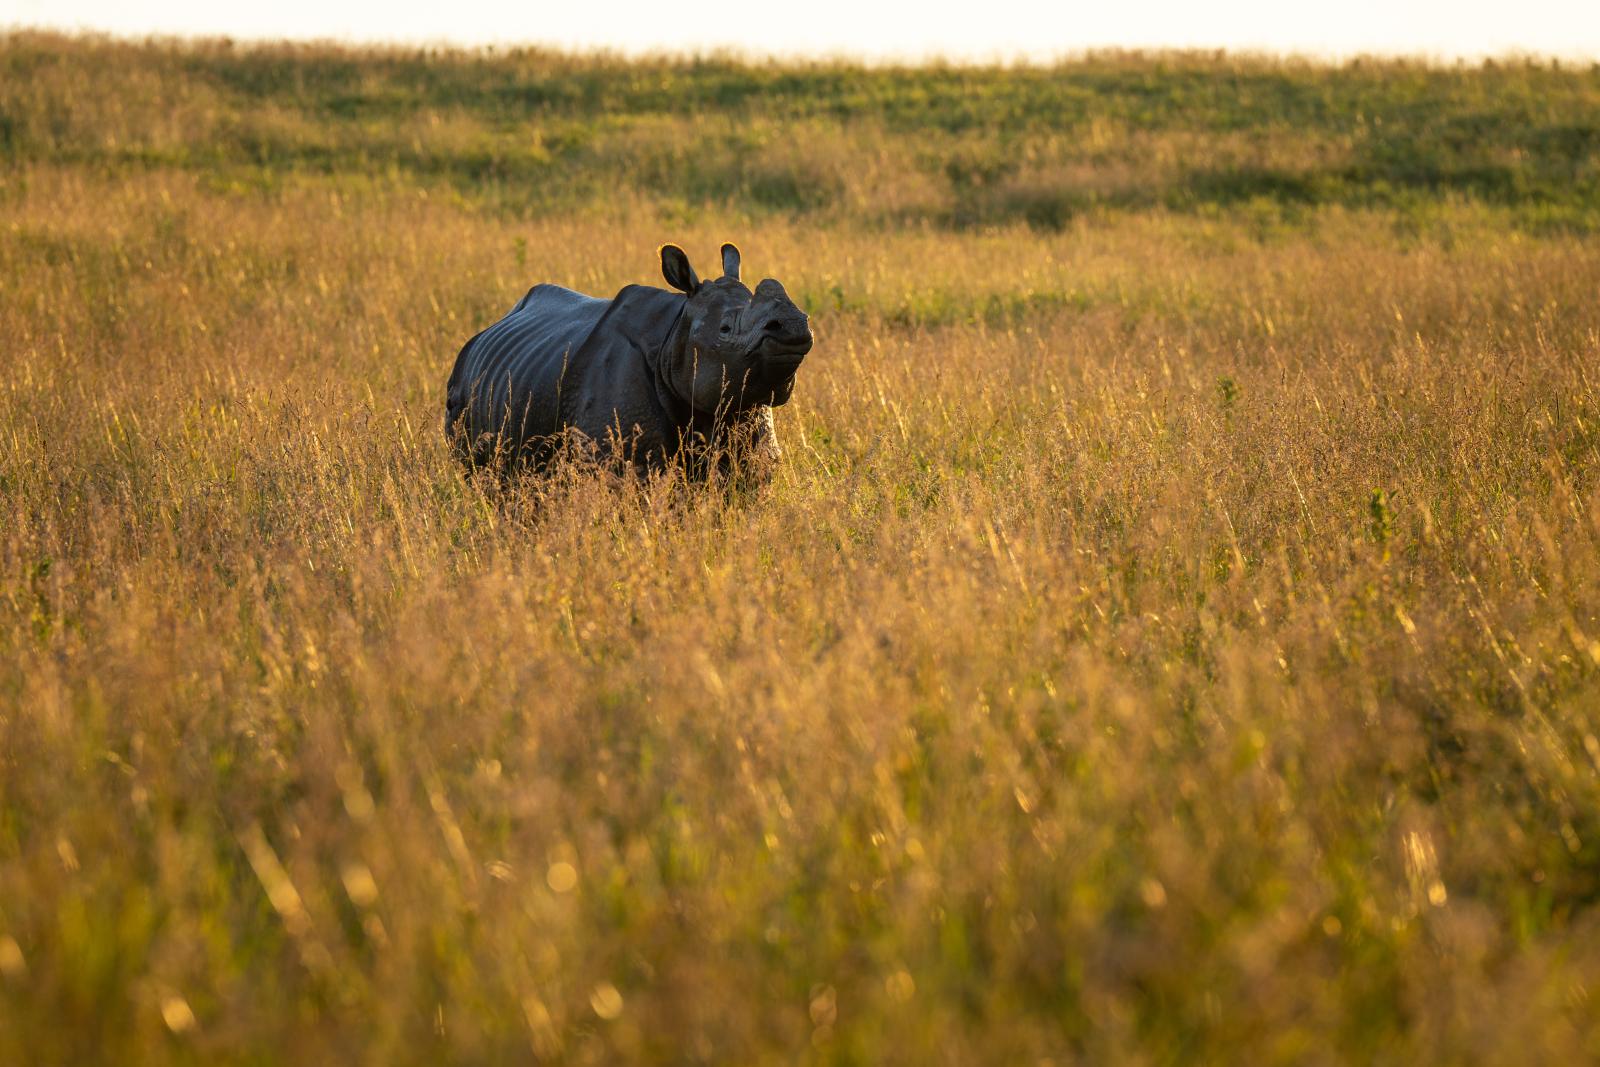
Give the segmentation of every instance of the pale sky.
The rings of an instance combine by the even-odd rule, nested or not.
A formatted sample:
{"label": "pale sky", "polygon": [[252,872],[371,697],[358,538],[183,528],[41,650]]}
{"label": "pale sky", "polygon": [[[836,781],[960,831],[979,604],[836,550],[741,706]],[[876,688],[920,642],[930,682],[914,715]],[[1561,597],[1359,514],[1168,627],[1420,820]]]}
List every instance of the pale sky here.
{"label": "pale sky", "polygon": [[532,45],[640,51],[702,52],[727,47],[758,55],[840,55],[871,58],[1046,59],[1102,47],[1187,47],[1261,50],[1340,58],[1356,54],[1416,54],[1438,59],[1525,54],[1600,61],[1600,0],[1250,0],[967,0],[959,3],[879,4],[864,0],[797,0],[741,4],[663,0],[613,2],[456,0],[423,5],[387,0],[267,0],[249,5],[207,0],[0,0],[0,26],[98,30],[121,35],[226,35],[238,38],[331,38],[360,42]]}

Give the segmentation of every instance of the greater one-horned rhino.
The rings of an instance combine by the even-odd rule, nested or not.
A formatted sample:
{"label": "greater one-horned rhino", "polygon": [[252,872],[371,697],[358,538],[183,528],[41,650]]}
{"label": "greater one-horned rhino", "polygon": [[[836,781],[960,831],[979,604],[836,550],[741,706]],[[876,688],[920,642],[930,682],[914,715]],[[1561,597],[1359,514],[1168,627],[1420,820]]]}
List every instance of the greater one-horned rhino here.
{"label": "greater one-horned rhino", "polygon": [[681,248],[667,243],[660,250],[663,275],[678,292],[640,285],[625,286],[612,300],[594,298],[551,284],[536,285],[500,320],[468,341],[460,352],[448,385],[445,428],[467,461],[476,465],[500,460],[545,462],[575,430],[596,445],[602,455],[622,459],[642,470],[659,469],[677,457],[716,457],[725,468],[733,453],[766,462],[777,455],[771,409],[790,399],[797,369],[814,342],[807,318],[776,280],[761,280],[753,292],[740,281],[740,253],[731,243],[722,246],[722,277],[701,281]]}

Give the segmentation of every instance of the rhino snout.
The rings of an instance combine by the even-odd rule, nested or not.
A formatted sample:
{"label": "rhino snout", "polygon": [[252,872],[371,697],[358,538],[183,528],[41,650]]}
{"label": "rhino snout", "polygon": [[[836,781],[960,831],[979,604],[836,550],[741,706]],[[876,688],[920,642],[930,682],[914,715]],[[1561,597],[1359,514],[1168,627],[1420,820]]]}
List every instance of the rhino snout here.
{"label": "rhino snout", "polygon": [[775,317],[768,320],[763,328],[763,333],[770,338],[786,344],[810,344],[811,334],[808,321],[804,315],[783,317]]}
{"label": "rhino snout", "polygon": [[813,341],[808,318],[796,309],[790,314],[776,313],[769,315],[758,334],[758,344],[770,358],[781,353],[792,356],[795,363],[811,348]]}

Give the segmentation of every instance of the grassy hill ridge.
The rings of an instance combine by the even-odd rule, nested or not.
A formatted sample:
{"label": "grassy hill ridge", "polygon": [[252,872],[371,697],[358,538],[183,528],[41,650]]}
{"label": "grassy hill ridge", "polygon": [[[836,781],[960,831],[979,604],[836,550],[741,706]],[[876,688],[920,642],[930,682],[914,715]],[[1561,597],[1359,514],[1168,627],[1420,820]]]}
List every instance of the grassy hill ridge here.
{"label": "grassy hill ridge", "polygon": [[66,159],[112,170],[167,166],[271,180],[280,174],[392,173],[522,212],[596,208],[619,193],[692,211],[732,200],[755,215],[792,211],[839,221],[967,227],[1015,222],[1056,229],[1078,215],[1150,208],[1206,213],[1252,203],[1296,211],[1321,205],[1421,210],[1441,200],[1487,205],[1530,227],[1592,231],[1600,213],[1600,68],[1527,61],[1439,67],[1405,61],[1353,61],[1339,66],[1186,53],[1094,56],[1046,67],[889,67],[696,59],[631,61],[537,51],[362,50],[321,45],[139,44],[13,33],[0,43],[0,150],[15,161]]}

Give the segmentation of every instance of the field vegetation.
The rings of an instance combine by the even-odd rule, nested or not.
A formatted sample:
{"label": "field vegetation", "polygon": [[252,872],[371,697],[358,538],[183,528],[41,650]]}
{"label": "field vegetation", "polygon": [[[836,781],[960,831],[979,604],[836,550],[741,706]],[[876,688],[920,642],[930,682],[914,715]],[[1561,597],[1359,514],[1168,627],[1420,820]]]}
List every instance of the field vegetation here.
{"label": "field vegetation", "polygon": [[[1099,55],[1038,68],[901,67],[116,41],[10,33],[0,55],[0,1063],[1580,1063],[1600,1054],[1600,70],[1540,64],[1315,63],[1212,55]],[[656,245],[674,239],[705,266],[726,238],[812,312],[818,343],[777,423],[785,460],[764,489],[623,481],[577,467],[504,485],[462,471],[441,436],[444,383],[459,345],[539,280],[604,294],[657,277]]]}

